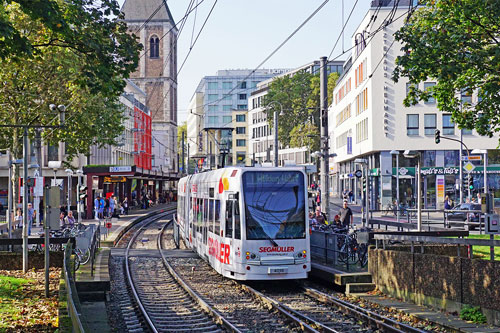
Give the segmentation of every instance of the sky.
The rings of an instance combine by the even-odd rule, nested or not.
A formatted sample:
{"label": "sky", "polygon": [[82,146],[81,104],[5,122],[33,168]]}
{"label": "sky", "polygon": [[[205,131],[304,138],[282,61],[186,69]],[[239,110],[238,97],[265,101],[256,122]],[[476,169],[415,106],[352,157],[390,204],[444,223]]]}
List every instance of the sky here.
{"label": "sky", "polygon": [[[202,3],[190,14],[178,40],[178,69],[185,60],[192,42],[196,37],[215,2],[215,7],[178,76],[178,121],[179,125],[186,120],[189,103],[199,82],[204,76],[215,75],[217,70],[230,69],[254,69],[267,57],[326,0],[194,0]],[[276,53],[260,68],[295,68],[333,53],[330,59],[336,57],[351,46],[351,36],[369,9],[371,0],[331,0]],[[190,1],[184,0],[168,0],[167,4],[176,23],[184,16]],[[333,52],[333,47],[342,29],[342,12],[344,12],[344,24],[357,1],[352,15],[346,26],[344,34],[344,48],[341,39]],[[118,0],[121,6],[125,0]],[[346,60],[347,55],[338,59]]]}

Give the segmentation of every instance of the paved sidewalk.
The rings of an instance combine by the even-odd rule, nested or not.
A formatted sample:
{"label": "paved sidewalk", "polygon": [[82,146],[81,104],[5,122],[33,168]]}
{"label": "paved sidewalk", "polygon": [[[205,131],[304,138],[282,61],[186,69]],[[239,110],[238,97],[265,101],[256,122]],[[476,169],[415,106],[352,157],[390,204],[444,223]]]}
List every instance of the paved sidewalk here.
{"label": "paved sidewalk", "polygon": [[377,295],[359,294],[355,296],[370,302],[375,303],[381,306],[391,308],[395,310],[404,312],[422,320],[426,320],[437,324],[453,332],[500,332],[500,327],[497,327],[480,324],[476,324],[465,321],[456,316],[449,315],[444,313],[427,307],[405,302],[388,297]]}

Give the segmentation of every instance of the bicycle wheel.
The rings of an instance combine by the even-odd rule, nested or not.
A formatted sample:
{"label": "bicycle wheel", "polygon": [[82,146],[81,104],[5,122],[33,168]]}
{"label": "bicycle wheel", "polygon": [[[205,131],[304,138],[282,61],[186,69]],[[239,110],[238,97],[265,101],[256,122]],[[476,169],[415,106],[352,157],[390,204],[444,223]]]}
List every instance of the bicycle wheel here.
{"label": "bicycle wheel", "polygon": [[91,255],[91,253],[90,249],[87,248],[84,252],[82,251],[80,251],[80,260],[82,265],[83,265],[87,264],[90,259]]}
{"label": "bicycle wheel", "polygon": [[79,269],[80,265],[80,260],[79,256],[75,253],[74,258],[74,269],[75,271]]}

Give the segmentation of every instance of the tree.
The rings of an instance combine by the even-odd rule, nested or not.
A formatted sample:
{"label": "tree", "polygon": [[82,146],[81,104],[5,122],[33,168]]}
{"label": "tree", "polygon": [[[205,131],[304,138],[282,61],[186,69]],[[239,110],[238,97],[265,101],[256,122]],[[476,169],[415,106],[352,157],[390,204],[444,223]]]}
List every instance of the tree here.
{"label": "tree", "polygon": [[[397,58],[393,79],[397,82],[402,77],[409,77],[410,91],[404,102],[406,106],[414,105],[421,100],[427,101],[431,96],[436,99],[438,108],[443,112],[452,113],[452,118],[461,128],[476,129],[479,134],[491,137],[500,131],[500,94],[500,30],[498,24],[500,17],[500,0],[424,0],[408,21],[395,35],[396,40],[402,43],[403,54]],[[462,102],[461,93],[470,93],[477,92],[479,103]],[[426,90],[419,89],[417,84],[429,79],[438,81],[435,86]]]}
{"label": "tree", "polygon": [[[263,107],[267,109],[267,117],[270,127],[273,128],[273,111],[281,112],[281,103],[284,115],[279,117],[279,140],[284,146],[297,147],[301,147],[306,146],[311,151],[319,150],[319,127],[320,121],[319,117],[320,97],[320,79],[319,75],[314,75],[304,71],[300,71],[292,76],[288,75],[274,79],[270,85],[269,90],[264,100]],[[328,104],[332,102],[333,90],[339,77],[337,73],[331,73],[328,78]]]}

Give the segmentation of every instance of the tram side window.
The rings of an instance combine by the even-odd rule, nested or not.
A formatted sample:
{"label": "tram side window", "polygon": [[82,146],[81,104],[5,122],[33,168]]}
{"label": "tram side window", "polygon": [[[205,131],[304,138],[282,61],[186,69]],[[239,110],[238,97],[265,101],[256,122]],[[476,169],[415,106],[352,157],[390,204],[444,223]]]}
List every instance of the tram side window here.
{"label": "tram side window", "polygon": [[209,231],[212,232],[214,231],[214,200],[209,200],[209,206],[208,221]]}
{"label": "tram side window", "polygon": [[197,199],[193,197],[192,200],[192,204],[191,208],[192,212],[192,219],[190,220],[191,226],[191,228],[195,234],[196,232],[196,227],[192,225],[194,224],[192,223],[196,223],[197,213]]}
{"label": "tram side window", "polygon": [[208,199],[204,199],[204,203],[203,204],[204,210],[203,223],[204,233],[206,234],[207,225],[209,220],[208,213]]}
{"label": "tram side window", "polygon": [[231,238],[232,238],[232,234],[233,230],[232,225],[232,213],[233,201],[231,200],[227,200],[226,203],[225,228],[225,236]]}
{"label": "tram side window", "polygon": [[215,212],[214,221],[215,219],[214,230],[215,234],[220,235],[220,200],[215,200]]}
{"label": "tram side window", "polygon": [[201,226],[203,210],[202,203],[203,203],[202,199],[197,199],[197,231],[200,232],[201,232]]}
{"label": "tram side window", "polygon": [[235,234],[234,238],[237,239],[241,239],[241,232],[240,219],[239,200],[235,200],[237,201],[234,201],[234,217],[235,225],[234,223]]}

